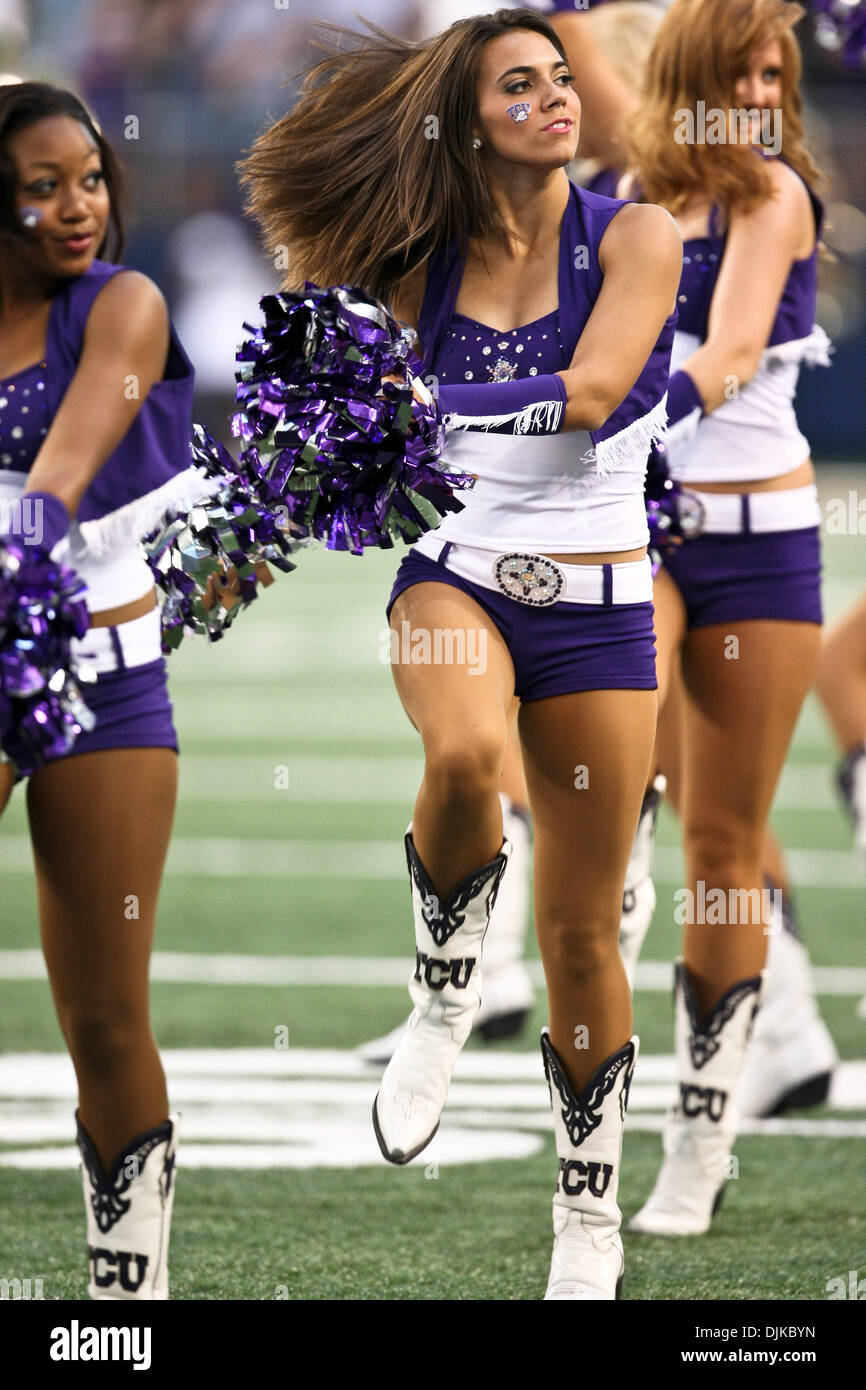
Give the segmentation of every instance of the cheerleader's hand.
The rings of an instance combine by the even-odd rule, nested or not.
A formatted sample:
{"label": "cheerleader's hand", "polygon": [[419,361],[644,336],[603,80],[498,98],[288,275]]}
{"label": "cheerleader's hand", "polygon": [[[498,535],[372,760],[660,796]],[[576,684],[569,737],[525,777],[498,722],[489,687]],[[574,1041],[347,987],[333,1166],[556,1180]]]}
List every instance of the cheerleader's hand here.
{"label": "cheerleader's hand", "polygon": [[[228,612],[240,602],[241,592],[241,582],[236,569],[232,567],[225,573],[213,574],[209,576],[206,593],[202,601],[205,610],[209,611],[219,602]],[[274,581],[274,577],[266,562],[260,560],[254,567],[257,581],[264,587],[269,587]]]}
{"label": "cheerleader's hand", "polygon": [[212,574],[208,577],[207,586],[202,602],[204,608],[208,612],[219,603],[227,611],[235,607],[240,600],[240,580],[236,569],[232,567],[226,572]]}
{"label": "cheerleader's hand", "polygon": [[[429,407],[433,402],[433,396],[421,378],[412,376],[411,381],[414,400]],[[382,377],[383,382],[392,382],[397,385],[405,387],[406,379],[392,372]]]}

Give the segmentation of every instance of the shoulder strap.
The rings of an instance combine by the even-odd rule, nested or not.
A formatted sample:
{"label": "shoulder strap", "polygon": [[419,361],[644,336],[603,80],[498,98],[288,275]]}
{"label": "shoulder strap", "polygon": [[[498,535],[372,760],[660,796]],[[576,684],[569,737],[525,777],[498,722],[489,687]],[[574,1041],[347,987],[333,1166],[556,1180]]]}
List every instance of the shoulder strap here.
{"label": "shoulder strap", "polygon": [[120,271],[125,270],[123,266],[95,260],[86,272],[73,280],[61,290],[54,300],[50,317],[48,351],[53,352],[55,359],[66,367],[77,364],[80,357],[88,315],[95,299],[107,281]]}
{"label": "shoulder strap", "polygon": [[603,236],[614,216],[626,205],[628,200],[613,199],[587,191],[571,183],[569,200],[564,213],[560,244],[559,309],[563,336],[573,337],[576,343],[599,294],[603,278],[598,258],[598,251]]}
{"label": "shoulder strap", "polygon": [[822,233],[825,209],[822,201],[814,191],[806,180],[783,155],[775,156],[768,151],[759,148],[758,152],[765,158],[770,159],[777,158],[797,176],[803,184],[809,197],[816,226],[816,239],[820,241]]}
{"label": "shoulder strap", "polygon": [[450,324],[459,290],[461,278],[461,260],[456,240],[452,239],[447,248],[441,248],[434,253],[428,262],[427,281],[418,326],[418,333],[423,351],[424,366],[430,371],[441,341]]}
{"label": "shoulder strap", "polygon": [[87,318],[94,300],[107,281],[125,267],[95,260],[84,274],[68,282],[52,300],[46,338],[46,383],[49,409],[53,419],[80,361]]}

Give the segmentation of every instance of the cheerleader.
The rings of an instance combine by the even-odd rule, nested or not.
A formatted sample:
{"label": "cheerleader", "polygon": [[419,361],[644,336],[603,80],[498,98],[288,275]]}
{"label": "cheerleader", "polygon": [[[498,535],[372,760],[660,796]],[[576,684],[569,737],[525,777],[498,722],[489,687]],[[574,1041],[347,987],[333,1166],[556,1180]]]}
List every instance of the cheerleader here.
{"label": "cheerleader", "polygon": [[[29,540],[24,515],[39,515],[42,547],[74,568],[87,585],[92,628],[73,646],[77,659],[97,673],[85,696],[96,722],[64,755],[49,756],[27,781],[27,807],[35,861],[42,942],[57,1016],[75,1068],[79,1091],[77,1121],[89,1250],[89,1293],[93,1299],[167,1299],[167,1251],[173,1199],[177,1117],[170,1115],[163,1070],[149,1020],[148,970],[160,883],[175,807],[178,751],[160,641],[160,622],[152,576],[135,541],[155,524],[169,504],[195,496],[196,473],[188,468],[193,370],[170,324],[163,297],[149,279],[116,263],[123,246],[121,171],[111,149],[77,96],[47,84],[24,82],[0,87],[0,176],[3,251],[0,272],[0,496],[13,523],[5,539]],[[16,769],[0,765],[0,807],[8,801]]]}
{"label": "cheerleader", "polygon": [[[804,11],[781,0],[673,0],[651,52],[644,99],[630,123],[637,186],[674,213],[684,240],[684,268],[678,296],[679,321],[668,393],[670,472],[698,496],[706,512],[703,534],[666,556],[654,589],[661,687],[678,655],[682,677],[680,804],[689,887],[680,920],[685,922],[683,958],[676,967],[675,1000],[679,1101],[667,1124],[664,1162],[655,1189],[629,1229],[656,1234],[697,1234],[707,1230],[721,1196],[736,1123],[732,1096],[742,1072],[747,1042],[761,995],[771,916],[763,908],[761,858],[767,818],[799,712],[815,671],[821,625],[819,507],[808,443],[798,429],[792,403],[801,361],[827,361],[826,338],[813,324],[822,208],[813,189],[820,176],[803,144],[798,83],[801,59],[791,30]],[[758,142],[762,113],[773,113],[783,154],[773,158]],[[723,140],[687,124],[703,113],[721,113]],[[737,107],[754,112],[744,135]]]}
{"label": "cheerleader", "polygon": [[664,427],[664,395],[682,245],[668,213],[580,192],[563,171],[576,152],[581,109],[560,42],[544,20],[526,9],[461,20],[430,40],[414,44],[379,31],[348,52],[336,50],[310,71],[295,110],[260,137],[242,166],[252,210],[272,247],[288,246],[293,282],[354,283],[392,304],[397,317],[413,326],[449,429],[445,458],[478,478],[463,510],[419,541],[401,564],[387,608],[394,633],[458,632],[485,664],[393,665],[398,694],[425,747],[424,777],[405,841],[415,925],[416,964],[408,986],[414,1009],[380,1085],[372,1119],[385,1159],[402,1165],[424,1149],[437,1130],[452,1072],[481,1000],[481,942],[510,855],[498,798],[511,700],[521,697],[519,728],[535,834],[535,913],[552,1019],[541,1039],[560,1161],[548,1299],[614,1299],[623,1266],[617,1194],[623,1118],[636,1052],[628,985],[616,946],[622,886],[651,757],[656,715],[650,568],[642,491],[647,447]]}

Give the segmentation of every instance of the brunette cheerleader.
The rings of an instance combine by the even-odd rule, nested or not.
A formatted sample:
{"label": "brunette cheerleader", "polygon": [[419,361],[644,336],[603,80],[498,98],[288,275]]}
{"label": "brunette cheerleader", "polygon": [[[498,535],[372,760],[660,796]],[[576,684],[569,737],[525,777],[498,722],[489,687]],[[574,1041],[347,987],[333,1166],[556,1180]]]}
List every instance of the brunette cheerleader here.
{"label": "brunette cheerleader", "polygon": [[379,32],[348,51],[333,52],[309,74],[296,109],[259,138],[244,166],[251,206],[272,246],[288,245],[293,282],[354,283],[392,304],[397,317],[417,327],[420,349],[449,427],[445,457],[479,479],[463,510],[417,543],[400,568],[387,610],[396,632],[461,631],[470,650],[486,649],[486,670],[449,664],[393,667],[400,699],[425,744],[425,771],[406,845],[415,924],[416,961],[409,987],[414,1009],[375,1098],[374,1127],[385,1158],[402,1165],[424,1149],[437,1129],[455,1063],[480,1003],[481,943],[512,846],[503,838],[499,791],[512,697],[521,697],[519,726],[535,831],[535,913],[549,993],[551,1026],[542,1039],[559,1155],[549,1299],[614,1299],[623,1265],[617,1193],[623,1118],[636,1053],[628,985],[616,946],[623,881],[650,763],[656,713],[650,574],[642,490],[648,444],[664,427],[664,390],[682,249],[668,214],[581,192],[563,172],[576,150],[581,107],[558,38],[538,14],[516,9],[465,20],[417,45]]}

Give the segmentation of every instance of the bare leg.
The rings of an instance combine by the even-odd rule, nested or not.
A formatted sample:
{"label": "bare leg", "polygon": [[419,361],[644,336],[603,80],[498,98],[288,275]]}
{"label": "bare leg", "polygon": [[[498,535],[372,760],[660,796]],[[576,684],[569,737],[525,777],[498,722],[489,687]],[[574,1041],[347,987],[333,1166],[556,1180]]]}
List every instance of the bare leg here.
{"label": "bare leg", "polygon": [[[671,668],[666,702],[660,713],[656,745],[656,762],[668,781],[664,800],[678,815],[680,805],[681,745],[683,695],[679,653]],[[791,891],[791,884],[782,847],[775,834],[768,824],[764,832],[761,860],[762,870],[787,896]]]}
{"label": "bare leg", "polygon": [[676,700],[679,669],[680,650],[686,634],[687,618],[684,601],[678,587],[662,568],[655,577],[653,594],[659,717],[654,751],[647,788],[651,789],[653,778],[660,769],[667,775],[663,760],[666,750],[665,733],[673,728],[676,715],[674,711],[663,725],[664,712],[671,690]]}
{"label": "bare leg", "polygon": [[4,763],[0,763],[0,817],[3,814],[10,798],[14,785],[14,774],[9,764]]}
{"label": "bare leg", "polygon": [[866,740],[866,598],[862,598],[852,612],[827,633],[819,656],[816,687],[840,750],[847,753]]}
{"label": "bare leg", "polygon": [[[808,623],[754,621],[700,628],[689,634],[683,652],[683,680],[687,698],[684,709],[682,811],[688,883],[694,892],[702,881],[707,892],[720,888],[729,904],[731,890],[758,890],[758,903],[763,883],[761,859],[766,822],[799,712],[812,680],[820,639],[820,627]],[[706,1014],[730,985],[758,974],[765,964],[767,941],[762,918],[753,893],[744,922],[716,924],[698,922],[685,927],[684,957],[695,986],[698,1005]],[[738,657],[727,659],[729,636],[738,638]]]}
{"label": "bare leg", "polygon": [[500,790],[507,796],[514,806],[524,810],[528,807],[528,794],[523,766],[518,730],[519,699],[515,697],[508,715],[508,736]]}
{"label": "bare leg", "polygon": [[106,1168],[132,1137],[165,1121],[168,1111],[165,1078],[149,1021],[148,972],[160,881],[171,829],[176,795],[177,757],[169,748],[131,748],[75,755],[43,767],[28,780],[28,807],[36,864],[43,948],[58,1017],[74,1063],[79,1085],[81,1119]]}
{"label": "bare leg", "polygon": [[478,604],[466,594],[451,585],[424,582],[407,589],[392,608],[391,625],[396,631],[407,621],[413,643],[419,633],[427,633],[433,651],[433,634],[447,630],[465,633],[465,650],[486,653],[486,670],[466,664],[395,664],[392,669],[397,690],[408,716],[421,735],[425,753],[425,770],[413,817],[413,837],[419,855],[440,897],[444,898],[462,878],[497,855],[502,843],[502,814],[498,795],[505,758],[509,712],[515,692],[512,661],[501,635]]}
{"label": "bare leg", "polygon": [[[522,705],[519,724],[535,832],[535,892],[537,932],[549,991],[551,1042],[561,1057],[573,1086],[582,1087],[601,1063],[629,1039],[632,1023],[630,991],[617,945],[624,878],[649,767],[656,720],[655,691],[602,690],[555,697]],[[574,768],[581,763],[589,768],[589,786],[576,788]],[[588,1046],[576,1049],[576,1028],[586,1026]]]}

